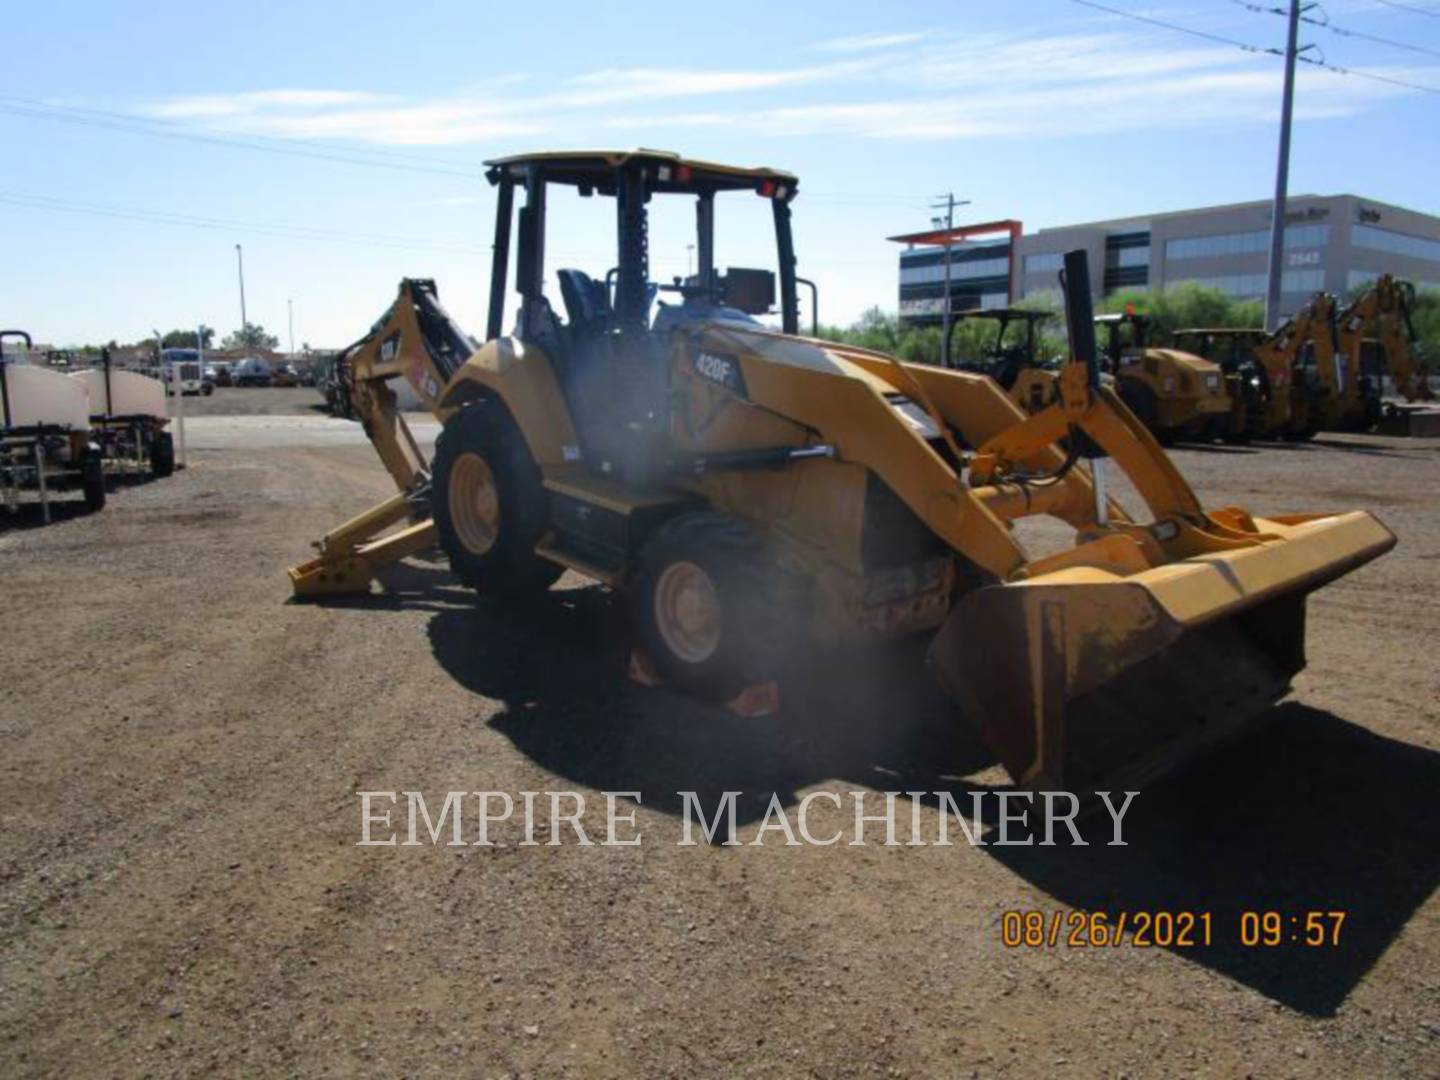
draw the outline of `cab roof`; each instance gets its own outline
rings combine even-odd
[[[686,158],[672,152],[644,148],[633,150],[597,150],[549,151],[513,155],[487,160],[491,183],[497,182],[503,170],[517,170],[535,166],[543,171],[547,182],[566,184],[613,194],[616,170],[633,164],[652,165],[650,189],[665,192],[757,190],[768,184],[771,190],[761,193],[792,197],[799,180],[793,173],[768,167],[746,168]],[[788,189],[783,194],[775,189]]]

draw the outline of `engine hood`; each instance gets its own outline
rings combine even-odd
[[[808,371],[863,382],[882,395],[904,392],[898,385],[874,373],[847,356],[867,352],[813,339],[794,337],[746,325],[723,321],[710,321],[702,325],[701,337],[705,345],[742,356],[745,364],[768,363],[804,369]]]

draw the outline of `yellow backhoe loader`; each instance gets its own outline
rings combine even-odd
[[[1334,371],[1338,342],[1335,326],[1335,298],[1320,291],[1271,334],[1257,328],[1197,328],[1176,330],[1172,338],[1180,345],[1221,365],[1226,374],[1233,404],[1238,394],[1250,438],[1304,440],[1315,436],[1321,411],[1320,399],[1327,393],[1322,372]]]
[[[1155,348],[1149,345],[1151,319],[1128,308],[1125,312],[1098,316],[1094,322],[1105,330],[1104,363],[1116,380],[1116,390],[1124,403],[1163,442],[1179,439],[1214,441],[1230,432],[1232,406],[1221,367],[1203,358],[1174,349]]]
[[[1337,317],[1339,362],[1335,371],[1335,399],[1340,406],[1325,418],[1324,427],[1340,430],[1369,430],[1387,414],[1402,420],[1408,411],[1392,405],[1387,408],[1382,402],[1383,379],[1387,374],[1393,382],[1396,394],[1409,404],[1433,401],[1428,369],[1412,349],[1416,336],[1412,320],[1415,286],[1385,274],[1354,299]]]
[[[1305,595],[1389,550],[1395,537],[1368,512],[1255,516],[1240,508],[1205,509],[1145,427],[1100,379],[1084,251],[1067,254],[1064,281],[1073,357],[1059,376],[1059,400],[1029,417],[988,378],[799,336],[791,210],[798,180],[778,169],[730,167],[644,150],[531,154],[488,162],[498,207],[486,342],[472,353],[427,286],[407,281],[385,319],[353,353],[356,393],[376,402],[367,422],[387,449],[398,495],[323,542],[319,558],[291,572],[297,594],[369,589],[369,573],[435,535],[457,576],[483,594],[530,603],[567,568],[622,591],[632,614],[637,654],[670,686],[723,703],[776,676],[783,655],[798,642],[880,638],[939,630],[929,649],[938,677],[1018,784],[1083,793],[1136,785],[1240,725],[1282,695],[1303,663]],[[592,199],[609,210],[619,239],[614,268],[545,270],[548,206],[556,199]],[[684,199],[695,208],[697,271],[687,280],[656,282],[649,273],[648,209],[652,199]],[[717,203],[729,225],[758,203],[774,226],[775,270],[718,269]],[[384,371],[408,379],[443,422],[432,464],[424,465],[373,384]],[[1024,550],[1011,525],[1027,515],[1052,515],[1075,529],[1075,546],[1040,558]],[[1125,472],[1145,507],[1134,515],[1106,492],[1108,464]],[[514,217],[519,322],[504,334]],[[428,498],[434,520],[406,525],[405,518]],[[557,284],[565,318],[554,309],[548,283]],[[1080,457],[1091,444],[1109,459]]]

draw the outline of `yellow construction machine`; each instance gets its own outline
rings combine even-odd
[[[1395,537],[1368,512],[1256,515],[1235,507],[1206,510],[1145,427],[1100,379],[1084,251],[1068,254],[1064,279],[1073,356],[1059,376],[1059,400],[1029,417],[988,378],[799,336],[791,208],[798,180],[778,169],[729,167],[645,150],[530,154],[488,162],[498,205],[486,343],[472,351],[426,285],[407,281],[386,317],[353,353],[357,396],[369,394],[371,435],[391,439],[397,496],[324,540],[319,558],[291,572],[299,595],[369,589],[368,574],[435,535],[457,576],[485,596],[532,604],[566,568],[621,591],[630,606],[638,664],[675,688],[723,703],[778,677],[785,654],[799,643],[868,640],[937,631],[929,651],[939,678],[1019,785],[1083,793],[1135,785],[1238,726],[1281,696],[1304,663],[1305,595],[1389,550]],[[612,267],[546,269],[547,212],[556,199],[590,199],[612,216],[618,243]],[[666,198],[694,206],[696,272],[667,284],[650,277],[648,209]],[[403,376],[444,421],[432,464],[423,464],[374,382]],[[720,268],[719,204],[727,225],[762,207],[774,230],[774,269]],[[1039,558],[1023,548],[1012,526],[1027,515],[1050,515],[1074,528],[1074,546]],[[1144,507],[1128,509],[1108,492],[1108,465],[1125,472]],[[518,324],[503,332],[510,280],[518,293]],[[409,525],[406,518],[427,500],[434,520]],[[512,219],[519,218],[511,279]],[[1109,458],[1082,458],[1091,445]]]
[[[1322,399],[1327,393],[1322,371],[1333,371],[1339,341],[1334,330],[1334,298],[1322,292],[1318,293],[1271,334],[1259,328],[1189,328],[1176,330],[1171,337],[1176,346],[1221,365],[1232,405],[1231,440],[1264,439],[1307,440],[1317,434]],[[1243,432],[1243,439],[1236,439],[1236,431]]]
[[[1116,391],[1132,412],[1163,442],[1179,439],[1214,441],[1230,433],[1232,408],[1223,370],[1215,363],[1181,350],[1151,347],[1149,341],[1151,326],[1150,318],[1128,307],[1124,312],[1098,316],[1094,322],[1106,331],[1105,364],[1116,379]]]
[[[1187,328],[1174,331],[1171,336],[1172,344],[1180,351],[1198,356],[1218,365],[1223,373],[1231,408],[1223,437],[1226,442],[1245,443],[1265,435],[1270,396],[1267,376],[1256,356],[1256,350],[1270,338],[1261,328],[1216,328]]]
[[[1412,317],[1415,291],[1413,284],[1385,274],[1363,291],[1337,316],[1338,360],[1333,372],[1333,398],[1337,406],[1324,419],[1323,426],[1339,430],[1367,430],[1376,425],[1387,410],[1382,403],[1384,376],[1390,376],[1397,395],[1409,404],[1433,401],[1428,369],[1412,349],[1416,338]],[[1404,411],[1393,406],[1388,411],[1395,415]]]

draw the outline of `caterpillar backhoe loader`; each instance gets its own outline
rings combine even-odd
[[[1105,330],[1104,363],[1116,380],[1117,393],[1133,413],[1162,441],[1181,439],[1213,441],[1230,432],[1232,406],[1221,367],[1201,357],[1173,349],[1154,348],[1149,345],[1151,319],[1128,308],[1125,312],[1097,316],[1094,322]]]
[[[1039,361],[1037,336],[1041,324],[1052,317],[1051,312],[1014,308],[991,308],[959,312],[954,315],[949,328],[949,337],[944,354],[951,357],[951,368],[989,376],[997,382],[1009,397],[1029,413],[1039,412],[1058,398],[1057,367]],[[957,360],[952,341],[957,329],[967,321],[992,321],[995,329],[994,337],[979,356]]]
[[[1335,373],[1337,407],[1323,425],[1340,430],[1369,430],[1386,416],[1402,422],[1394,425],[1397,433],[1409,433],[1409,411],[1393,405],[1382,405],[1383,377],[1390,376],[1397,395],[1409,404],[1433,401],[1428,369],[1412,349],[1416,338],[1412,317],[1415,290],[1413,284],[1385,274],[1355,298],[1337,318],[1339,363]]]
[[[623,592],[632,614],[637,656],[668,685],[723,703],[776,676],[781,657],[799,641],[863,640],[938,630],[929,650],[938,677],[1016,781],[1033,789],[1092,790],[1135,785],[1238,726],[1280,696],[1303,665],[1305,595],[1389,550],[1395,539],[1370,513],[1253,515],[1240,508],[1205,509],[1145,427],[1100,380],[1084,251],[1068,254],[1064,280],[1073,356],[1059,376],[1059,400],[1029,417],[988,378],[799,336],[791,210],[798,180],[781,170],[736,168],[639,151],[532,154],[488,162],[498,206],[486,343],[473,351],[425,284],[407,281],[386,317],[353,353],[357,394],[376,403],[366,420],[399,487],[396,497],[323,540],[320,557],[291,573],[298,594],[368,589],[370,572],[435,536],[459,578],[488,597],[529,603],[567,568]],[[614,273],[563,268],[546,277],[547,206],[576,196],[607,204],[619,238]],[[697,271],[689,279],[658,283],[649,274],[648,203],[668,197],[694,204]],[[758,201],[773,225],[777,267],[769,274],[718,269],[717,203],[730,223]],[[404,376],[444,422],[432,463],[423,462],[372,383]],[[1052,515],[1075,529],[1075,546],[1040,558],[1024,550],[1011,525],[1027,515]],[[1136,517],[1106,491],[1108,464],[1127,473],[1147,512]],[[516,197],[518,324],[503,332]],[[558,285],[566,319],[552,308],[549,281]],[[1085,461],[1079,448],[1092,445],[1109,456]],[[434,518],[406,524],[428,502]]]
[[[1245,421],[1245,432],[1250,438],[1302,440],[1312,438],[1318,430],[1319,399],[1326,392],[1321,372],[1333,370],[1339,342],[1335,329],[1335,298],[1320,291],[1271,334],[1259,328],[1188,328],[1175,331],[1172,336],[1175,343],[1222,366],[1233,402],[1238,394]]]

